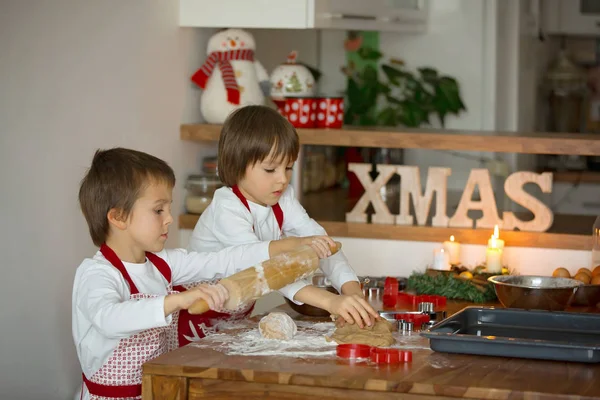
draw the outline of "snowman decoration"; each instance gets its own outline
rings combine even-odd
[[[269,77],[263,66],[253,57],[256,49],[255,40],[251,34],[241,29],[227,29],[217,33],[211,37],[208,43],[207,52],[208,57],[200,69],[192,76],[191,80],[204,90],[201,96],[201,112],[206,122],[216,124],[223,123],[229,114],[234,110],[246,105],[262,105],[265,101],[265,95],[263,89],[268,91],[269,83]]]

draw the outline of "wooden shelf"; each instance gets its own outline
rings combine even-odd
[[[301,144],[312,145],[326,145],[350,147],[403,148],[410,148],[444,150],[457,150],[535,154],[553,154],[584,155],[589,156],[600,155],[600,135],[570,133],[510,132],[465,132],[442,130],[401,130],[393,129],[347,127],[343,129],[298,129]],[[218,141],[222,125],[194,124],[185,124],[180,126],[180,136],[182,140],[199,141]]]
[[[443,242],[453,235],[464,244],[475,244],[486,245],[490,235],[490,230],[428,227],[372,224],[354,223],[331,221],[318,221],[331,236],[342,237],[412,241]],[[502,239],[506,241],[506,246],[582,250],[591,250],[591,235],[525,232],[513,231],[502,231]],[[200,215],[184,214],[179,216],[179,229],[193,229]]]
[[[569,171],[565,172],[553,172],[553,181],[556,182],[571,183],[575,184],[582,183],[589,183],[596,184],[600,183],[600,172],[596,171]]]

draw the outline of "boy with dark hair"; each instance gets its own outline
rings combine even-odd
[[[307,214],[295,197],[293,190],[289,185],[293,165],[299,154],[299,139],[294,127],[275,110],[264,106],[251,105],[243,107],[231,113],[223,125],[218,146],[218,175],[226,186],[217,190],[211,203],[201,216],[190,239],[189,249],[196,251],[217,251],[239,245],[247,245],[247,256],[265,259],[304,244],[312,245],[324,252],[321,258],[331,255],[329,249],[334,243],[323,228]],[[371,325],[379,315],[365,300],[357,277],[341,251],[321,263],[321,268],[341,296],[316,287],[304,281],[298,281],[280,290],[283,295],[298,304],[306,303],[326,310],[348,323],[356,323],[360,326]]]

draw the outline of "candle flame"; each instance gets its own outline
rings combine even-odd
[[[450,237],[450,241],[453,242],[455,241],[455,238],[452,234]]]
[[[491,238],[491,248],[497,248],[497,245],[496,238],[497,237],[493,236]]]
[[[495,225],[493,237],[494,236],[495,238],[499,238],[499,232],[498,225]]]

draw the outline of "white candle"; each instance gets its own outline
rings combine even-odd
[[[491,246],[486,249],[486,269],[488,273],[497,274],[502,273],[502,256],[503,250],[497,247],[496,238],[492,236],[491,241]]]
[[[502,250],[503,250],[505,242],[501,239],[499,239],[499,232],[498,225],[495,225],[494,232],[493,234],[488,241],[488,247],[492,247],[492,238],[495,238],[496,240],[496,247]]]
[[[456,265],[460,263],[460,243],[456,241],[452,234],[449,241],[444,241],[443,246],[445,251],[449,256],[449,262]]]
[[[451,268],[448,252],[444,251],[444,249],[435,249],[434,252],[434,256],[433,269],[440,270],[445,270],[449,271]]]

